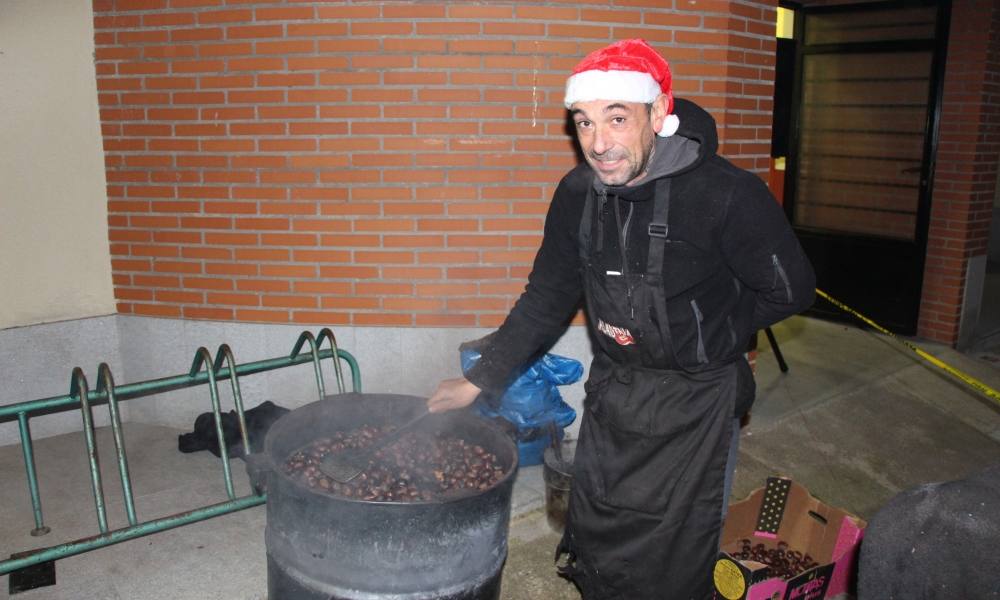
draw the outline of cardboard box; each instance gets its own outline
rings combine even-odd
[[[807,489],[787,478],[769,478],[765,487],[756,490],[746,499],[730,506],[721,536],[721,551],[714,568],[715,597],[720,600],[820,600],[851,592],[856,572],[857,555],[866,522],[840,509],[828,506],[810,495]],[[772,574],[767,565],[757,562],[737,559],[732,555],[740,552],[742,539],[749,539],[752,546],[763,543],[767,549],[777,548],[779,542],[787,543],[789,549],[810,555],[818,565],[786,581]]]

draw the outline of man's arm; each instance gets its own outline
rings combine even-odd
[[[466,374],[466,378],[443,380],[428,402],[430,410],[445,410],[470,405],[482,390],[494,398],[500,398],[518,368],[539,352],[555,342],[568,323],[582,297],[578,250],[576,241],[583,201],[571,193],[564,179],[555,193],[546,219],[542,244],[535,258],[526,288],[499,329],[482,340],[476,349],[480,352],[480,359]]]
[[[721,234],[721,242],[726,259],[738,278],[756,294],[752,326],[753,330],[760,330],[808,308],[813,303],[815,295],[815,275],[811,264],[800,245],[780,206],[760,179],[747,173],[745,185],[737,186],[729,205]]]

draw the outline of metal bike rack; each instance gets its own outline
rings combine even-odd
[[[338,392],[345,392],[341,360],[346,361],[350,367],[353,391],[361,392],[360,370],[352,354],[338,348],[333,332],[326,327],[315,336],[309,331],[302,332],[289,355],[237,365],[229,345],[220,345],[214,358],[204,346],[196,350],[191,368],[187,373],[117,386],[107,363],[99,364],[96,390],[91,390],[81,367],[72,369],[69,394],[0,406],[0,423],[18,420],[21,444],[34,518],[33,536],[45,535],[51,530],[44,523],[29,423],[32,417],[75,409],[81,411],[99,530],[98,534],[53,546],[15,554],[16,558],[0,561],[0,575],[93,550],[128,540],[263,504],[266,500],[266,494],[254,494],[237,498],[234,491],[226,441],[223,434],[218,386],[219,381],[229,378],[245,454],[251,451],[249,443],[238,377],[312,362],[320,400],[326,395],[320,360],[332,359]],[[119,401],[208,384],[228,501],[140,523],[136,516],[119,409]],[[128,526],[109,531],[95,435],[92,407],[108,404]],[[328,339],[330,348],[319,349]],[[309,352],[302,352],[307,343]]]

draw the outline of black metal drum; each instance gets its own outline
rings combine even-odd
[[[281,467],[289,455],[311,441],[367,425],[401,424],[416,414],[426,400],[414,396],[352,393],[331,396],[287,413],[269,429],[263,452],[247,457],[247,467],[253,486],[268,492],[266,538],[269,600],[498,600],[501,572],[506,556],[511,497],[517,462],[517,448],[513,441],[495,424],[463,411],[430,415],[423,423],[434,432],[445,432],[477,444],[496,455],[505,471],[499,482],[487,489],[440,501],[380,502],[335,496],[313,490],[285,474]]]

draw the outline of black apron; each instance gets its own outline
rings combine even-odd
[[[594,192],[589,192],[579,233],[588,319],[599,346],[587,381],[582,422],[574,463],[573,482],[565,531],[556,556],[569,555],[560,572],[578,585],[585,600],[701,600],[712,597],[711,575],[721,528],[725,465],[732,432],[735,401],[752,383],[752,374],[745,360],[705,367],[694,372],[669,367],[678,363],[671,344],[663,280],[664,245],[671,243],[668,236],[669,178],[657,183],[652,222],[647,233],[651,242],[645,274],[629,274],[625,259],[621,275],[606,272],[597,258],[603,247],[603,202],[595,208]],[[593,216],[598,216],[596,237],[592,232]]]

